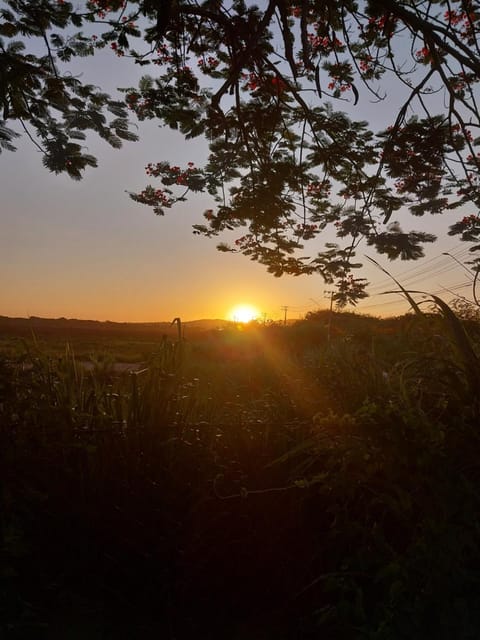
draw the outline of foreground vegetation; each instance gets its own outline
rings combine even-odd
[[[347,314],[315,314],[292,326],[251,327],[207,332],[191,341],[176,336],[159,339],[143,368],[134,372],[116,370],[114,357],[95,357],[87,369],[65,344],[61,357],[38,339],[5,349],[0,365],[1,580],[0,625],[5,638],[299,638],[372,639],[477,638],[480,625],[480,553],[479,324],[475,319],[463,324],[437,299],[436,313],[384,321]]]

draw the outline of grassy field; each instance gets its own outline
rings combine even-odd
[[[0,337],[0,441],[1,512],[0,637],[18,639],[112,638],[357,639],[478,638],[480,627],[480,438],[480,327],[477,321],[462,322],[438,299],[434,313],[384,320],[348,314],[311,314],[308,319],[291,325],[229,327],[183,332],[174,324],[169,332],[111,332],[39,331],[33,336],[4,329]],[[142,364],[135,372],[118,369],[121,362]]]

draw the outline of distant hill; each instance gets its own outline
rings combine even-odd
[[[138,323],[103,321],[71,319],[63,318],[43,318],[34,316],[27,318],[14,318],[0,315],[0,335],[29,336],[34,335],[74,335],[127,335],[131,336],[136,335],[146,336],[173,335],[177,333],[177,325],[169,322],[152,322]],[[205,331],[229,326],[229,321],[218,319],[202,319],[193,321],[182,322],[182,326],[186,333],[190,331]]]

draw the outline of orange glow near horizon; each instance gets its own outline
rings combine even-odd
[[[252,305],[246,304],[240,304],[232,308],[229,313],[227,319],[236,322],[243,323],[247,323],[260,317],[260,313],[258,309]]]

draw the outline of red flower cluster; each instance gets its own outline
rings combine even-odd
[[[256,73],[252,72],[248,74],[242,74],[243,78],[246,82],[243,88],[252,91],[257,90],[260,85],[260,79],[259,77]]]
[[[143,118],[145,114],[144,112],[148,110],[152,107],[152,101],[148,98],[140,99],[141,95],[136,92],[129,92],[126,96],[127,107],[135,112],[139,118]]]
[[[455,10],[448,10],[444,12],[444,16],[445,20],[451,25],[455,26],[459,24],[463,19],[466,13],[462,12],[458,12]]]
[[[473,11],[465,12],[467,11],[446,10],[443,16],[450,26],[457,26],[461,24],[463,28],[460,32],[460,36],[465,39],[467,39],[473,35],[475,30],[475,22],[478,22],[479,17]]]
[[[150,163],[146,166],[145,171],[148,176],[157,177],[162,175],[167,177],[174,182],[179,185],[188,185],[188,180],[191,174],[197,170],[193,162],[187,162],[187,169],[183,170],[178,166],[174,166],[170,167],[165,164],[167,163],[158,163],[156,164]]]
[[[472,215],[466,216],[460,221],[460,225],[467,227],[473,227],[478,224],[479,220],[478,216],[474,214],[470,214]]]
[[[384,36],[390,39],[393,35],[395,30],[395,26],[397,22],[397,18],[390,14],[385,14],[379,17],[369,17],[368,24],[367,28],[369,35],[376,34],[382,32]]]
[[[190,66],[186,65],[185,66],[178,68],[177,73],[175,74],[177,78],[181,78],[181,76],[193,76],[192,70],[191,70]]]
[[[308,196],[313,197],[322,197],[330,195],[331,185],[329,181],[326,180],[321,182],[317,181],[311,183],[307,185],[306,191]]]
[[[242,73],[242,79],[246,82],[243,86],[244,90],[254,91],[262,87],[268,90],[269,86],[275,89],[277,94],[283,93],[288,87],[286,83],[280,77],[268,75],[260,76],[254,72],[247,73]]]
[[[324,36],[320,36],[310,33],[308,35],[308,39],[312,48],[315,52],[330,53],[330,52],[342,50],[344,48],[344,44],[336,37]]]
[[[352,71],[352,67],[350,63],[344,62],[338,62],[329,66],[328,69],[330,80],[328,87],[329,90],[333,90],[335,93],[340,92],[344,92],[351,89]]]
[[[136,27],[136,26],[135,22],[131,21],[125,26],[127,26],[132,29]],[[122,22],[126,24],[129,19],[127,16],[123,16],[122,18]]]
[[[368,22],[369,26],[374,27],[379,30],[382,30],[385,26],[388,17],[386,13],[382,16],[377,18],[375,17],[370,17]]]
[[[120,10],[126,6],[125,0],[88,0],[87,4],[87,8],[95,13],[101,19],[105,18],[107,13]]]
[[[138,196],[138,201],[144,204],[151,206],[163,206],[170,207],[175,201],[169,196],[167,192],[161,189],[156,190],[146,187]]]
[[[173,57],[170,51],[167,46],[162,44],[157,47],[156,52],[158,54],[158,58],[152,60],[153,64],[159,65],[162,64],[168,64],[173,61]]]
[[[367,73],[373,70],[373,66],[372,63],[373,59],[371,55],[367,55],[359,61],[359,67],[360,69],[363,73]]]
[[[339,77],[335,76],[331,76],[332,78],[328,85],[328,89],[331,90],[338,90],[343,93],[344,92],[351,89],[351,84],[343,81]]]
[[[133,108],[138,101],[139,99],[139,94],[135,93],[128,93],[126,96],[126,101],[128,105],[129,108]]]
[[[119,47],[118,43],[114,41],[115,42],[112,42],[110,46],[117,56],[120,57],[124,56],[125,52],[124,51],[121,47]]]
[[[208,56],[207,58],[202,58],[198,59],[197,64],[205,74],[206,73],[213,71],[217,68],[220,63],[218,59],[212,56]]]
[[[278,93],[282,93],[287,89],[287,85],[286,84],[282,79],[277,76],[275,76],[271,78],[271,82],[272,84],[276,89]]]
[[[417,61],[425,63],[431,61],[432,57],[432,55],[428,47],[423,47],[422,49],[418,50],[415,54]]]

